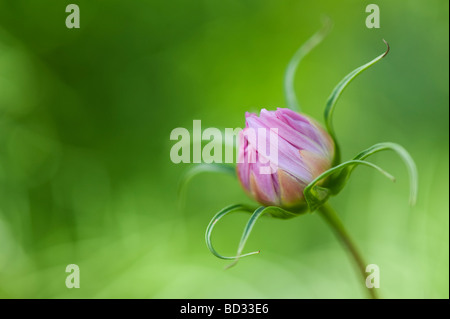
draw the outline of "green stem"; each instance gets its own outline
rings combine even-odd
[[[361,255],[347,232],[343,224],[334,210],[327,202],[318,209],[319,213],[331,227],[344,246],[352,256],[361,274],[364,284],[366,279],[366,264],[361,256]],[[377,299],[377,295],[374,288],[367,288],[368,292],[372,299]]]

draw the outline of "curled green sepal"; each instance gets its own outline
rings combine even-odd
[[[359,165],[364,165],[375,169],[393,181],[395,181],[394,177],[373,163],[361,160],[350,160],[334,167],[324,172],[311,182],[304,190],[304,195],[310,210],[312,212],[316,210],[328,200],[331,195],[336,195],[343,187],[350,176],[351,173],[354,168]],[[331,176],[337,174],[345,178],[339,180],[339,184],[338,188],[334,179],[331,183],[327,180],[325,185],[319,185],[317,184]],[[345,175],[338,174],[346,169],[349,169]]]
[[[303,214],[307,212],[308,209],[307,209],[306,205],[305,205],[292,210],[293,211],[289,211],[276,206],[270,206],[266,207],[266,213],[268,216],[280,219],[289,219]]]
[[[332,123],[332,119],[335,105],[342,93],[347,86],[354,78],[367,69],[376,63],[387,55],[390,49],[389,45],[383,38],[383,41],[387,47],[386,51],[371,61],[357,68],[345,76],[338,84],[333,90],[327,101],[324,115],[326,127],[329,133],[333,139],[335,143],[335,154],[334,165],[338,164],[340,161],[340,151],[339,146],[337,142],[336,137]]]
[[[211,242],[211,236],[213,229],[215,225],[220,219],[229,214],[240,211],[249,212],[253,212],[253,209],[245,205],[237,204],[226,207],[218,212],[212,219],[208,225],[205,234],[205,238],[206,244],[211,253],[217,257],[223,259],[231,260],[236,258],[239,256],[224,256],[218,253],[214,248]],[[254,252],[243,255],[244,256],[260,253],[258,252]]]
[[[280,214],[285,214],[287,215],[292,214],[278,207],[272,206],[267,207],[261,206],[254,210],[247,206],[246,205],[236,204],[227,207],[218,212],[212,219],[207,227],[205,235],[205,239],[207,246],[211,252],[217,257],[222,259],[231,260],[235,261],[225,268],[229,268],[235,265],[239,259],[239,258],[256,254],[260,253],[260,251],[256,251],[248,253],[242,254],[245,244],[256,222],[261,216],[266,215],[274,217]],[[213,247],[211,240],[211,235],[214,227],[217,222],[226,215],[237,211],[253,212],[243,231],[238,248],[236,256],[224,256],[218,253]]]
[[[284,77],[284,90],[287,107],[295,111],[300,111],[300,106],[295,93],[294,84],[294,79],[298,66],[305,56],[309,53],[319,44],[320,44],[331,28],[331,23],[329,19],[326,19],[323,24],[322,28],[318,31],[301,46],[295,53],[291,59],[286,69]]]
[[[391,150],[397,153],[406,165],[409,177],[410,183],[410,196],[409,200],[411,205],[413,205],[416,203],[418,190],[418,174],[416,165],[414,161],[408,152],[400,145],[395,143],[389,142],[384,142],[382,143],[378,143],[363,151],[356,155],[354,159],[357,160],[362,160],[375,153],[386,150]]]

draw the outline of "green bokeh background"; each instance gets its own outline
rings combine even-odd
[[[359,167],[341,195],[331,201],[368,261],[380,266],[380,295],[385,298],[449,298],[449,214],[448,1],[380,1],[381,29],[367,29],[365,6],[373,1],[270,1],[266,0],[140,1],[76,1],[0,0],[0,298],[365,298],[362,282],[348,257],[319,215],[310,214],[290,220],[260,219],[245,250],[261,250],[262,254],[242,259],[237,266],[224,272],[226,261],[215,258],[204,245],[204,231],[211,217],[220,209],[232,203],[251,202],[232,177],[207,174],[196,177],[190,185],[184,211],[177,209],[177,182],[189,165],[170,162],[170,131],[177,127],[192,128],[192,120],[201,118],[203,127],[243,127],[245,111],[285,107],[282,86],[284,68],[297,47],[319,28],[323,13],[334,21],[332,34],[301,64],[295,84],[304,111],[322,121],[323,106],[331,90],[345,74],[384,51],[383,37],[391,43],[391,54],[351,83],[336,106],[335,125],[345,160],[377,142],[390,141],[402,144],[416,160],[420,180],[417,206],[408,206],[408,176],[402,162],[391,152],[377,154],[373,160],[398,178],[394,184],[368,168]],[[217,249],[225,254],[233,254],[248,215],[235,214],[218,224],[213,238]],[[81,8],[81,29],[65,28],[65,6],[76,2]],[[81,289],[67,289],[65,266],[74,263],[81,269]]]

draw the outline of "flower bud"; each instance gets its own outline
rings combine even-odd
[[[259,117],[252,113],[246,113],[246,126],[240,133],[240,142],[237,167],[237,175],[245,191],[258,202],[265,206],[277,206],[292,211],[298,212],[306,207],[303,191],[306,186],[323,172],[331,168],[334,156],[334,142],[328,133],[313,119],[286,108],[279,108],[275,111],[269,111],[262,109]],[[260,133],[265,131],[265,135]]]

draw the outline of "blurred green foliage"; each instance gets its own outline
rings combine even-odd
[[[402,163],[393,153],[377,154],[374,161],[398,177],[394,185],[367,168],[358,168],[344,192],[332,202],[369,262],[380,266],[382,298],[449,298],[449,214],[448,1],[380,0],[381,29],[365,28],[365,7],[372,1],[270,1],[266,0],[144,1],[74,1],[0,0],[0,298],[360,298],[366,295],[348,257],[320,217],[310,214],[290,220],[261,219],[255,227],[245,250],[262,250],[261,254],[243,259],[237,266],[224,272],[225,261],[215,258],[204,245],[204,230],[213,214],[230,203],[251,202],[231,177],[205,174],[192,180],[183,212],[177,208],[177,183],[187,165],[174,165],[169,158],[171,130],[177,126],[191,128],[193,119],[201,119],[203,127],[243,127],[245,112],[284,106],[282,83],[284,69],[296,48],[320,27],[320,17],[326,13],[334,22],[334,29],[324,42],[303,62],[296,78],[296,88],[304,111],[321,120],[327,95],[345,74],[384,51],[383,37],[392,45],[389,56],[356,79],[344,93],[336,108],[334,123],[345,161],[376,142],[391,141],[402,144],[416,160],[419,171],[419,197],[416,207],[408,207],[408,178]],[[217,249],[225,254],[233,254],[248,216],[236,214],[217,225],[214,240]],[[65,6],[73,1],[81,7],[81,29],[65,28]],[[81,289],[65,288],[65,266],[72,263],[81,266]]]

